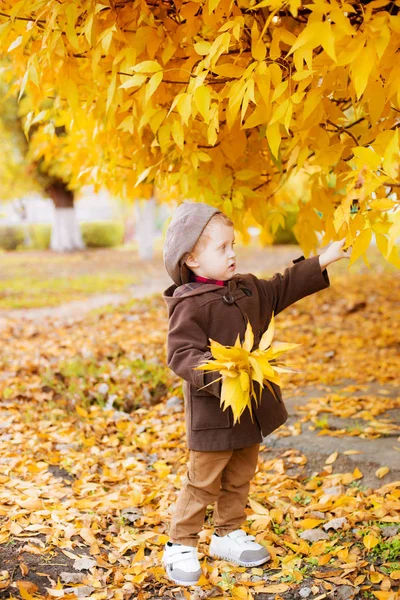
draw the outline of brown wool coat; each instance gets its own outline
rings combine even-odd
[[[224,288],[214,284],[194,283],[170,286],[163,294],[169,313],[169,329],[167,341],[167,360],[169,368],[183,379],[187,440],[189,449],[200,451],[217,451],[248,447],[262,441],[262,437],[267,435],[283,424],[288,416],[279,385],[271,384],[280,400],[277,401],[266,386],[263,391],[260,405],[253,410],[254,424],[247,409],[243,413],[239,422],[233,426],[233,416],[230,407],[224,412],[220,406],[221,382],[213,381],[221,375],[192,369],[199,363],[212,356],[208,349],[210,338],[224,345],[234,345],[238,332],[242,342],[248,317],[254,333],[254,349],[258,346],[261,337],[268,327],[273,311],[275,315],[302,298],[329,287],[330,283],[327,270],[321,271],[318,255],[307,259],[301,256],[281,274],[277,272],[271,279],[259,279],[251,274],[235,275]],[[198,389],[210,382],[214,382],[204,390]],[[284,341],[290,341],[290,334]]]

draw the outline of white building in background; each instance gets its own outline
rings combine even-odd
[[[149,259],[153,255],[155,239],[162,237],[164,222],[171,214],[171,209],[165,205],[156,204],[155,200],[145,201],[136,201],[130,204],[116,201],[105,189],[96,194],[92,186],[85,186],[76,198],[74,208],[55,208],[53,201],[49,198],[43,198],[40,193],[5,203],[0,204],[0,226],[14,225],[49,224],[52,228],[50,247],[57,251],[64,251],[81,248],[83,245],[79,223],[117,221],[124,224],[125,232],[124,239],[125,243],[137,240],[140,258]],[[29,245],[29,235],[26,231],[26,238],[25,243]]]
[[[85,222],[119,220],[125,221],[131,217],[137,219],[138,203],[132,203],[131,208],[124,207],[113,199],[107,191],[103,190],[96,194],[90,186],[83,188],[75,203],[76,219],[80,222]],[[26,224],[54,224],[54,204],[50,198],[44,198],[38,194],[22,198],[26,211]],[[18,208],[19,204],[18,199],[0,204],[0,225],[10,225],[22,223],[21,215]],[[160,224],[172,214],[171,210],[166,204],[157,206],[156,223],[156,229],[160,230]]]
[[[114,203],[111,196],[104,190],[95,195],[92,189],[88,187],[83,189],[75,204],[75,212],[78,222],[88,222],[99,221],[118,220],[123,218],[122,210],[118,203]],[[21,198],[26,211],[26,219],[23,221],[27,224],[52,224],[54,221],[54,204],[50,198],[44,198],[38,194]],[[22,222],[21,216],[18,208],[20,204],[18,200],[0,204],[0,225],[9,225],[18,224]]]

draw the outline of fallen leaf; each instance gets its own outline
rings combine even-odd
[[[369,574],[369,578],[372,583],[380,583],[384,577],[385,576],[381,573],[376,571],[371,571]]]
[[[394,570],[396,571],[392,571],[390,575],[390,578],[397,581],[398,580],[400,580],[400,570]]]
[[[24,600],[34,600],[33,594],[38,591],[38,586],[32,582],[25,580],[18,580],[15,582],[23,599]]]
[[[389,578],[385,576],[381,583],[381,589],[386,591],[391,589],[391,583]]]
[[[302,520],[297,523],[298,526],[304,529],[311,529],[315,527],[316,527],[323,522],[321,519],[305,518],[307,519]]]
[[[363,543],[365,547],[369,550],[370,550],[376,546],[379,542],[379,540],[375,535],[371,534],[367,534],[367,535],[363,537]]]
[[[299,534],[299,537],[303,539],[311,542],[315,542],[321,540],[325,540],[329,539],[329,535],[324,531],[322,529],[318,528],[319,529],[310,529],[306,530]]]
[[[39,498],[30,498],[24,499],[16,498],[15,501],[19,506],[28,510],[33,511],[43,510],[45,507],[42,500]]]
[[[348,522],[346,517],[339,517],[329,521],[323,525],[323,527],[327,532],[330,528],[335,530],[343,528]]]
[[[378,468],[375,473],[376,477],[380,479],[384,477],[385,475],[389,473],[390,469],[386,466],[385,466]]]
[[[258,502],[250,498],[249,497],[249,502],[248,500],[250,506],[254,512],[254,513],[262,515],[268,515],[269,513],[268,509],[262,505]]]
[[[232,595],[233,600],[248,600],[249,596],[248,591],[245,586],[234,586],[231,591]]]
[[[63,589],[64,593],[70,595],[74,595],[78,598],[86,598],[90,597],[92,593],[95,589],[94,587],[86,585],[82,585],[84,586],[78,586],[70,587]]]
[[[47,592],[50,596],[58,598],[62,598],[66,593],[64,589],[46,588]]]
[[[325,462],[326,465],[330,465],[334,463],[336,460],[338,456],[338,452],[336,451],[329,455]]]
[[[95,566],[97,565],[96,561],[87,557],[83,557],[85,558],[77,558],[73,564],[73,569],[78,570],[86,570],[90,569]]]
[[[22,547],[21,552],[25,552],[38,555],[43,555],[44,553],[44,551],[38,547],[32,544],[26,544]]]
[[[94,544],[97,542],[96,538],[93,532],[90,528],[89,528],[84,527],[79,530],[79,534],[84,541],[89,545]]]
[[[72,584],[82,583],[83,579],[85,579],[86,575],[82,573],[66,572],[61,572],[60,575],[61,580],[66,583],[74,583]]]
[[[335,584],[335,585],[342,586],[350,586],[351,582],[347,579],[342,577],[338,577],[334,576],[335,577],[326,577],[326,580]],[[351,590],[346,590],[345,593],[347,598],[352,598],[351,592],[355,593],[354,592],[354,588],[351,588]],[[349,592],[349,595],[346,594]],[[343,597],[345,596],[340,596]]]
[[[273,593],[277,594],[286,592],[289,588],[289,585],[285,584],[286,583],[282,583],[280,584],[274,584],[265,586],[261,588],[257,589],[257,593]]]
[[[323,579],[327,578],[328,577],[336,577],[342,575],[342,571],[338,569],[330,569],[332,570],[320,571],[314,571],[313,575],[318,578]]]

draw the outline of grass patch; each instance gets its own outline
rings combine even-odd
[[[36,308],[47,306],[57,306],[63,303],[81,299],[94,294],[113,293],[122,293],[127,287],[136,283],[137,279],[133,276],[123,275],[100,274],[98,275],[82,275],[43,279],[39,279],[34,277],[18,276],[11,280],[0,281],[0,309]]]
[[[400,540],[397,536],[389,540],[381,541],[371,550],[371,554],[376,558],[381,560],[385,562],[394,562],[397,564],[400,559]]]
[[[328,416],[322,416],[319,418],[315,418],[313,421],[314,424],[317,429],[325,429],[329,428]]]
[[[93,404],[103,406],[107,405],[126,412],[130,412],[142,406],[148,406],[159,402],[174,390],[175,381],[170,371],[165,365],[155,362],[138,359],[132,360],[122,355],[108,357],[99,361],[96,357],[86,358],[79,356],[59,364],[57,372],[49,369],[43,376],[43,386],[57,395],[64,398],[72,410],[75,405],[80,405],[86,408]]]

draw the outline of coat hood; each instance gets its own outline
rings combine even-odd
[[[183,202],[176,210],[168,227],[166,233],[163,255],[165,268],[176,285],[181,285],[189,281],[190,270],[183,264],[183,260],[186,254],[192,250],[210,219],[213,216],[221,211],[214,207],[205,203],[187,202]]]

